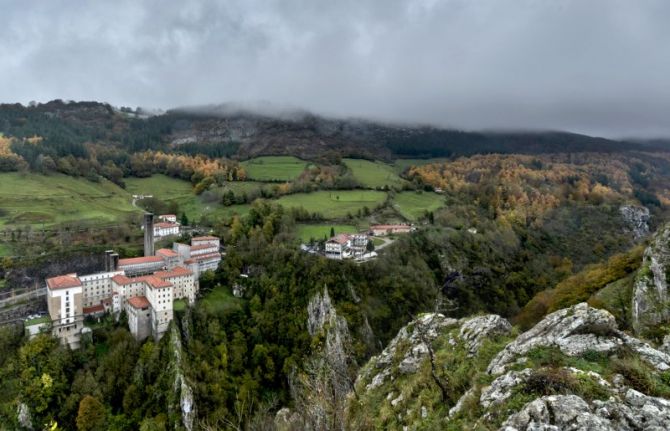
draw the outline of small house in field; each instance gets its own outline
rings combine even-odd
[[[406,224],[386,224],[382,225],[373,225],[369,228],[373,236],[383,236],[393,234],[403,234],[408,233],[414,230],[413,226]]]

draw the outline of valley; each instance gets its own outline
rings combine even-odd
[[[0,173],[0,214],[1,292],[43,284],[46,278],[70,272],[85,274],[102,270],[99,258],[106,249],[117,249],[122,260],[143,255],[142,213],[171,214],[180,223],[178,235],[155,239],[157,250],[188,242],[197,234],[222,238],[224,257],[216,270],[200,273],[195,301],[173,300],[173,317],[162,338],[136,340],[124,318],[84,318],[91,335],[78,350],[68,350],[46,335],[27,339],[17,327],[43,322],[34,309],[21,307],[32,319],[0,330],[0,340],[10,353],[0,373],[8,388],[0,406],[0,417],[15,425],[18,399],[38,424],[54,420],[67,429],[75,426],[78,406],[87,395],[106,404],[105,420],[119,428],[173,426],[194,429],[197,422],[218,429],[237,417],[245,423],[260,421],[282,429],[317,428],[324,419],[343,429],[401,429],[411,423],[429,428],[469,427],[486,414],[486,430],[517,421],[526,404],[547,396],[580,397],[597,420],[604,420],[593,407],[606,393],[618,399],[617,409],[634,409],[617,391],[597,389],[599,378],[612,382],[617,372],[625,376],[625,388],[638,388],[651,400],[668,389],[656,364],[663,363],[665,326],[656,322],[636,331],[634,301],[656,281],[643,252],[670,219],[670,156],[663,151],[561,152],[519,152],[445,157],[437,151],[427,151],[435,158],[403,159],[374,144],[357,146],[380,157],[360,158],[342,146],[339,153],[306,147],[296,133],[303,126],[292,122],[288,141],[294,150],[264,153],[252,142],[239,142],[238,153],[218,156],[223,147],[212,141],[174,145],[175,134],[160,132],[150,146],[137,148],[104,140],[82,143],[85,158],[54,157],[53,164],[28,150],[57,151],[59,146],[48,140],[12,138],[4,156],[12,158],[11,171]],[[567,320],[573,314],[598,321],[632,350],[619,361],[584,350],[574,354],[572,337],[528,352],[515,347],[518,334],[546,324],[546,319]],[[25,366],[27,355],[36,356],[39,366],[56,380],[59,390],[51,394],[39,389],[41,375],[12,371]],[[493,402],[479,399],[509,373],[523,373],[517,388]],[[528,367],[488,373],[498,357],[512,350],[528,357]],[[424,326],[439,372],[431,373],[431,360],[412,347],[422,332],[406,332]],[[506,414],[494,416],[488,402],[502,403]],[[566,367],[599,373],[584,380],[579,371],[559,371]],[[199,132],[210,122],[188,116]],[[550,390],[538,389],[534,379],[551,382]],[[240,402],[255,406],[237,416]],[[96,389],[91,396],[81,385],[85,382]],[[338,395],[333,398],[321,397],[322,389]],[[150,122],[172,121],[174,113]],[[483,340],[471,341],[468,327]],[[312,416],[314,407],[330,413]],[[128,120],[111,116],[117,126]],[[653,390],[639,385],[639,375]],[[138,385],[137,375],[150,385]],[[77,367],[60,366],[76,360]],[[241,157],[248,150],[256,157]]]

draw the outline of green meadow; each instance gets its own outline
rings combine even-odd
[[[248,160],[241,163],[247,174],[247,178],[257,181],[289,181],[297,178],[309,165],[309,163],[292,156],[266,156]]]
[[[347,167],[351,170],[354,178],[362,185],[369,188],[380,188],[385,186],[392,187],[400,187],[405,182],[396,173],[392,166],[379,162],[375,162],[359,159],[344,159],[343,161]]]
[[[129,193],[109,181],[92,182],[82,178],[76,178],[59,174],[48,175],[16,173],[1,173],[0,178],[0,227],[4,225],[43,225],[47,226],[59,223],[76,221],[106,224],[113,223],[129,215],[141,212],[131,205],[131,197]]]
[[[411,221],[415,221],[425,214],[426,211],[434,211],[445,206],[445,198],[439,194],[431,192],[423,192],[407,191],[405,192],[397,193],[393,199],[393,206],[402,216]]]
[[[301,241],[306,242],[312,239],[319,240],[330,237],[331,228],[334,228],[335,234],[348,233],[356,233],[360,230],[356,226],[341,224],[300,224],[296,226],[296,232]]]
[[[333,219],[342,218],[349,214],[354,215],[365,207],[372,211],[386,200],[386,193],[381,191],[361,190],[340,190],[336,191],[319,191],[311,193],[302,193],[284,196],[275,201],[277,203],[287,208],[303,208],[311,213],[318,213],[327,219]]]

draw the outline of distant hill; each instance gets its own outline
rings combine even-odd
[[[225,156],[243,159],[263,155],[290,155],[313,160],[346,157],[378,159],[446,157],[492,153],[509,153],[532,154],[559,152],[615,152],[635,150],[668,150],[668,141],[617,141],[564,132],[471,132],[442,129],[430,126],[386,124],[358,119],[330,119],[304,112],[257,112],[229,105],[175,109],[153,116],[127,108],[116,109],[107,104],[95,102],[66,102],[57,100],[32,106],[13,104],[0,104],[0,133],[18,137],[29,137],[35,135],[43,137],[45,146],[53,148],[56,156],[71,154],[79,156],[85,152],[83,145],[87,142],[111,145],[133,152],[149,149],[173,150],[190,154],[200,153],[215,157]]]

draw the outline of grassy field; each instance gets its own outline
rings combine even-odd
[[[298,177],[307,167],[310,163],[291,156],[268,156],[264,157],[260,157],[248,160],[241,163],[247,173],[247,178],[258,181],[289,181]]]
[[[311,239],[320,240],[326,237],[330,237],[331,228],[334,228],[335,234],[346,233],[356,233],[360,230],[355,226],[351,225],[333,224],[299,224],[296,228],[297,234],[301,241],[306,242]]]
[[[444,162],[448,160],[447,158],[431,158],[427,159],[397,159],[394,163],[393,167],[394,167],[395,172],[400,173],[411,166],[420,166],[432,163],[439,163]]]
[[[4,243],[0,242],[0,257],[10,255],[12,254],[12,250],[9,244]]]
[[[0,206],[4,215],[0,217],[0,227],[4,225],[49,225],[70,221],[94,221],[98,223],[112,223],[128,215],[140,212],[131,205],[131,197],[127,192],[109,181],[104,180],[98,183],[59,174],[54,174],[47,176],[37,174],[3,173],[0,176]]]
[[[248,211],[248,205],[235,205],[228,207],[222,207],[220,200],[217,196],[214,201],[208,202],[201,196],[194,195],[190,182],[161,175],[155,175],[148,178],[128,178],[125,180],[128,192],[134,194],[152,195],[156,198],[166,202],[176,202],[179,206],[180,212],[185,212],[190,220],[199,220],[202,215],[216,217],[229,216],[236,212],[240,214],[246,214]],[[235,192],[240,191],[245,187],[251,187],[252,183],[238,188],[237,182],[234,186],[231,186]]]
[[[310,193],[303,193],[284,196],[275,201],[287,208],[295,207],[296,208],[302,207],[310,213],[318,213],[327,219],[333,219],[345,217],[348,213],[354,215],[365,207],[367,207],[372,211],[375,207],[384,202],[386,196],[386,192],[363,190],[347,190],[345,191],[322,191]]]
[[[352,172],[355,179],[365,187],[376,188],[387,186],[392,187],[400,187],[405,182],[396,173],[392,166],[379,162],[372,162],[367,160],[357,159],[343,159],[344,163]]]
[[[232,310],[241,306],[242,300],[233,296],[228,287],[218,286],[205,294],[199,302],[210,312],[217,314],[225,313],[227,311]]]
[[[444,197],[436,193],[428,192],[420,192],[409,191],[396,194],[393,200],[393,205],[404,218],[413,221],[423,216],[426,211],[434,211],[444,206]]]
[[[48,316],[43,316],[38,318],[27,320],[25,321],[24,325],[26,326],[30,326],[43,323],[50,323],[51,321],[50,317]]]

